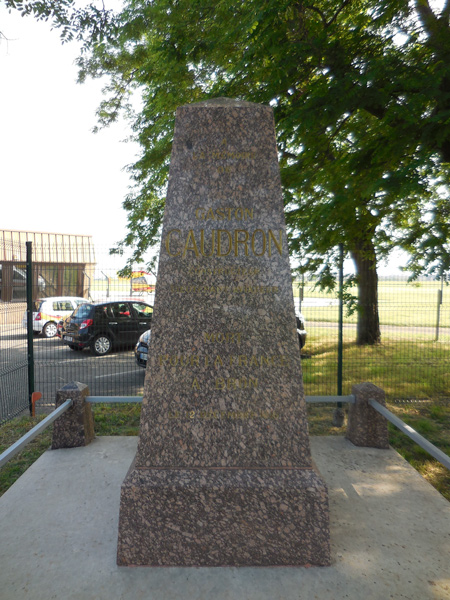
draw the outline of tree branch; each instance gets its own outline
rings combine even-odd
[[[443,9],[442,8],[440,19],[445,22],[444,23],[448,25],[449,24],[450,16],[450,0],[446,0]]]
[[[328,28],[338,17],[341,12],[350,4],[351,4],[352,0],[344,0],[344,1],[333,16],[329,22],[324,25]]]
[[[297,9],[300,14],[303,8],[309,9],[319,15],[321,19],[324,26],[326,27],[327,25],[325,16],[323,12],[318,8],[314,6],[309,5],[304,7],[297,3]]]
[[[438,24],[438,20],[436,16],[433,12],[428,1],[429,0],[415,0],[415,6],[419,16],[421,22],[427,34],[431,37],[436,31],[436,27]]]

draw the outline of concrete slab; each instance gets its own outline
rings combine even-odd
[[[0,600],[120,600],[124,599],[175,600],[327,600],[450,599],[450,504],[394,451],[357,448],[342,437],[311,438],[312,456],[329,487],[331,518],[332,566],[319,568],[131,568],[116,566],[116,553],[120,487],[136,451],[137,438],[102,437],[82,448],[47,451],[0,499]]]

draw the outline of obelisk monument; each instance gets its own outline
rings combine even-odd
[[[162,235],[149,356],[144,391],[138,452],[122,486],[119,525],[118,564],[165,566],[329,565],[330,561],[328,496],[326,486],[311,460],[291,278],[272,108],[223,98],[180,107],[177,112]]]

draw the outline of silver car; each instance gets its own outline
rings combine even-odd
[[[57,325],[59,321],[70,315],[80,304],[89,302],[87,299],[79,297],[60,296],[35,300],[33,308],[32,319],[33,333],[40,334],[47,338],[51,338],[55,336],[57,332]],[[27,312],[24,312],[22,324],[27,329]]]

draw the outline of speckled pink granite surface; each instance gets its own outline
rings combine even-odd
[[[138,451],[135,462],[122,487],[118,564],[329,564],[328,503],[327,490],[311,462],[296,324],[272,111],[269,107],[230,100],[221,100],[180,107],[177,114],[164,221]]]

